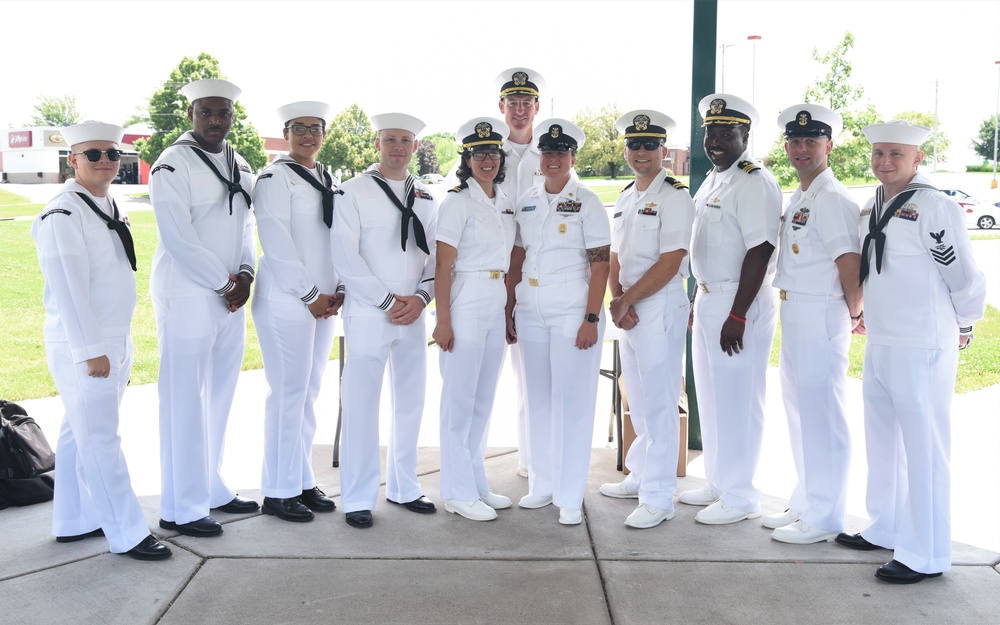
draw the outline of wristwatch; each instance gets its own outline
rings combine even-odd
[[[586,317],[586,321],[592,323],[596,323],[599,321],[599,317],[597,314],[589,313],[588,313]]]

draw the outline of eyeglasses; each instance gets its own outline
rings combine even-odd
[[[500,152],[495,150],[488,151],[478,151],[472,153],[472,159],[476,161],[483,161],[488,158],[491,160],[496,161],[500,160]]]
[[[320,125],[315,125],[307,126],[300,124],[294,124],[290,126],[286,126],[286,129],[290,129],[292,133],[298,136],[302,136],[306,134],[307,130],[312,136],[322,136],[325,132],[325,128]]]
[[[75,155],[85,155],[90,162],[95,163],[100,161],[103,154],[107,154],[109,161],[114,162],[119,161],[123,152],[117,149],[111,148],[113,149],[103,150],[92,149],[77,153],[72,153]]]
[[[636,151],[644,148],[647,151],[655,151],[662,147],[662,144],[657,140],[648,140],[631,139],[626,142],[626,146],[629,150]]]

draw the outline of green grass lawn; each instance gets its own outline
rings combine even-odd
[[[633,178],[622,178],[615,180],[607,180],[602,184],[589,183],[587,186],[598,194],[603,203],[607,204],[615,202],[618,196],[625,187],[632,182]],[[689,176],[674,176],[686,185],[689,183]]]
[[[36,215],[42,209],[44,205],[31,203],[29,199],[2,189],[0,189],[0,219],[15,217]]]

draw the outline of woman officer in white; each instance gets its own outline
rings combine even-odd
[[[522,349],[528,408],[529,492],[518,504],[525,508],[540,508],[554,502],[560,509],[559,523],[579,525],[589,463],[604,321],[601,311],[608,277],[611,239],[608,218],[599,197],[572,177],[577,151],[586,141],[581,129],[567,120],[552,118],[536,126],[533,136],[537,138],[544,181],[519,199],[515,213],[518,230],[511,262],[511,285],[516,284],[515,297],[508,300],[508,317],[517,305],[513,319],[508,318],[508,333],[515,337]]]
[[[512,200],[499,188],[505,177],[505,156],[501,147],[510,130],[501,120],[481,116],[464,123],[455,134],[463,147],[457,172],[461,185],[450,190],[438,214],[436,272],[437,323],[432,336],[442,350],[439,362],[443,382],[440,417],[441,461],[441,492],[447,511],[478,522],[497,518],[496,510],[511,507],[511,499],[490,492],[484,465],[485,439],[504,354],[506,323],[505,317],[506,291],[504,280],[509,266],[515,231]]]
[[[265,447],[262,474],[263,512],[288,521],[311,521],[315,512],[332,512],[337,506],[317,487],[311,464],[311,449],[316,427],[314,408],[333,343],[335,326],[330,316],[336,314],[344,300],[331,259],[329,232],[338,189],[331,175],[314,159],[324,142],[326,120],[331,119],[331,109],[326,103],[306,101],[289,104],[277,110],[284,125],[283,135],[289,144],[289,154],[279,157],[258,176],[253,195],[262,254],[259,260],[256,284],[251,309],[258,332],[269,391],[265,403]]]

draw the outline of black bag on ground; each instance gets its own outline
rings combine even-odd
[[[35,421],[27,415],[25,410],[16,403],[0,400],[0,510],[9,506],[24,506],[53,500],[55,456],[41,429]]]

